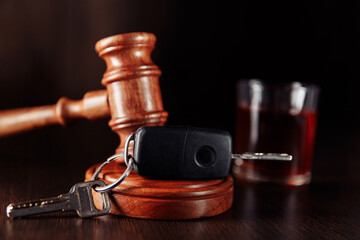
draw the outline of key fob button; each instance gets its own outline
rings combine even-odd
[[[197,165],[201,167],[206,168],[213,166],[216,160],[216,153],[214,149],[211,147],[206,145],[201,147],[197,150],[195,157],[195,161]]]

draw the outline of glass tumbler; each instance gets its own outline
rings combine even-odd
[[[287,153],[293,155],[293,161],[243,160],[238,168],[234,167],[234,172],[236,176],[247,181],[276,183],[284,185],[303,185],[311,182],[311,169],[317,117],[317,105],[319,93],[319,89],[316,85],[297,82],[285,84],[269,84],[263,81],[255,79],[249,80],[242,80],[237,83],[237,108],[236,125],[235,148],[236,152]]]

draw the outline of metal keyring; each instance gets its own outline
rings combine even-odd
[[[130,173],[134,166],[134,161],[132,156],[128,154],[128,149],[130,141],[134,140],[134,138],[135,134],[130,134],[126,140],[124,148],[124,153],[122,154],[116,154],[108,158],[94,173],[92,177],[91,181],[93,181],[97,179],[99,174],[105,165],[109,164],[115,160],[120,158],[124,158],[125,163],[127,167],[123,174],[114,182],[108,185],[101,187],[97,186],[99,187],[93,188],[98,192],[105,192],[111,190],[125,180],[125,179]]]
[[[124,147],[124,160],[126,165],[128,166],[128,159],[129,155],[128,152],[128,146],[129,148],[130,141],[134,140],[135,136],[135,134],[133,133],[129,135],[126,139]]]

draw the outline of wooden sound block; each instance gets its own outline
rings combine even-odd
[[[233,178],[229,175],[226,179],[201,181],[195,180],[190,181],[162,180],[154,180],[145,178],[137,175],[133,170],[130,175],[118,186],[108,193],[111,201],[111,209],[110,213],[116,215],[148,219],[194,219],[214,216],[223,213],[231,208],[233,200]],[[122,175],[126,168],[124,164],[116,162],[106,166],[99,175],[99,179],[109,184],[114,181]],[[93,174],[100,164],[88,168],[86,174],[85,181],[91,180]],[[94,194],[95,202],[101,202],[100,194]]]

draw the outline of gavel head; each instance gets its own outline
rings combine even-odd
[[[163,125],[167,119],[168,113],[164,111],[158,79],[161,73],[158,67],[154,65],[151,59],[151,53],[155,46],[156,38],[152,33],[131,33],[116,35],[105,38],[97,42],[95,48],[100,57],[105,60],[107,67],[106,71],[103,76],[102,83],[107,88],[111,119],[108,126],[120,136],[120,144],[115,152],[122,152],[125,140],[128,135],[134,132],[140,127],[146,125]]]

